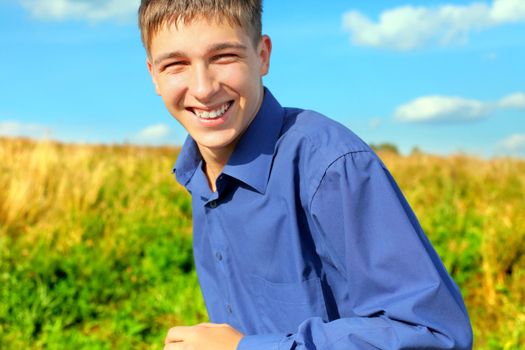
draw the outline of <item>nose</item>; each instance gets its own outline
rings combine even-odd
[[[190,86],[190,93],[198,100],[202,102],[208,101],[214,95],[218,88],[218,84],[215,79],[213,74],[210,70],[205,64],[194,66],[192,74],[192,80]]]

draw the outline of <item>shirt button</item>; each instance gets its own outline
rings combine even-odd
[[[226,307],[227,312],[230,314],[234,313],[233,312],[232,308],[230,304],[227,304]]]
[[[218,261],[222,261],[223,257],[221,253],[220,252],[216,252],[216,258]]]
[[[217,202],[214,200],[209,203],[209,204],[211,208],[216,208],[217,206]]]

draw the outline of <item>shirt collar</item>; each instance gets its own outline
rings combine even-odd
[[[284,110],[268,89],[265,88],[263,101],[257,114],[239,141],[228,162],[224,168],[223,173],[239,180],[261,193],[265,192],[272,164],[276,144],[283,124]],[[183,146],[173,170],[179,183],[188,188],[188,184],[202,163],[202,158],[194,140],[189,135]]]
[[[261,193],[265,192],[272,164],[276,144],[283,124],[284,110],[268,89],[265,88],[263,101],[259,110],[256,116],[238,143],[227,164],[222,172],[243,182]]]
[[[178,182],[182,185],[186,187],[193,176],[196,170],[199,168],[202,161],[202,158],[198,149],[196,142],[188,135],[177,158],[176,164],[173,169],[173,173],[174,173]]]

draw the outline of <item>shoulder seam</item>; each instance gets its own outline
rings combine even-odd
[[[312,206],[313,201],[329,168],[335,163],[342,158],[347,156],[350,155],[358,153],[370,153],[370,150],[356,150],[347,152],[337,157],[330,163],[328,165],[325,169],[314,191],[313,192],[308,204],[309,208],[313,207]]]

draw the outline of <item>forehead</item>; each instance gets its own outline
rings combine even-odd
[[[151,39],[150,49],[150,53],[152,57],[168,51],[201,52],[220,43],[225,43],[240,44],[248,47],[252,46],[249,35],[243,28],[228,21],[218,21],[213,19],[201,18],[197,18],[185,23],[180,21],[176,23],[163,25],[155,32]]]

